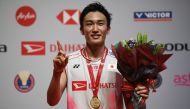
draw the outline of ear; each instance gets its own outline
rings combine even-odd
[[[111,27],[108,27],[107,33],[108,35],[111,29]]]
[[[83,36],[84,34],[84,32],[82,28],[80,28],[80,31]]]

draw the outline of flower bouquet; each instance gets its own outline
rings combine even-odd
[[[148,38],[146,34],[143,35],[140,33],[137,34],[137,39],[135,40],[124,40],[119,42],[114,45],[112,45],[112,51],[118,61],[117,63],[117,67],[120,72],[126,80],[127,82],[124,83],[125,87],[125,94],[127,94],[129,98],[133,95],[134,89],[138,84],[142,84],[148,87],[151,87],[155,93],[155,83],[156,79],[160,72],[166,69],[166,65],[164,63],[169,59],[172,54],[164,54],[165,49],[164,48],[162,44],[154,44],[152,40],[148,42]],[[141,97],[138,97],[138,101],[141,105],[145,104],[145,100],[141,99]],[[129,109],[133,109],[135,108],[131,108]]]

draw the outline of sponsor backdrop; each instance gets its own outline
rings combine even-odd
[[[57,51],[56,41],[59,40],[67,53],[75,51],[83,47],[85,41],[79,30],[79,23],[78,18],[83,7],[95,0],[91,0],[36,0],[1,0],[0,3],[0,78],[0,109],[51,109],[52,107],[47,104],[46,99],[46,94],[49,83],[51,79],[53,66],[52,61],[58,50]],[[106,45],[110,48],[110,45],[120,40],[127,39],[132,37],[136,38],[137,33],[139,32],[148,34],[149,38],[155,40],[156,42],[165,44],[167,53],[173,53],[173,55],[167,62],[168,69],[162,72],[157,85],[157,92],[155,93],[150,92],[150,96],[147,102],[147,109],[185,109],[189,108],[190,88],[190,42],[189,33],[190,23],[189,8],[190,0],[109,0],[101,0],[100,2],[105,5],[108,10],[112,13],[113,20],[111,26],[111,31],[107,37]],[[66,109],[66,99],[65,92],[59,104],[53,107],[55,109]]]

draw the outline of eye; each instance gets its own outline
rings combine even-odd
[[[103,26],[105,24],[103,23],[99,23],[100,26]]]
[[[88,23],[85,25],[90,26],[92,25],[92,23]]]
[[[86,25],[87,26],[91,26],[92,24],[92,22],[86,22],[85,26]]]
[[[98,25],[101,26],[105,25],[105,22],[99,22]]]

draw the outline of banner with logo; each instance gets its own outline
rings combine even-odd
[[[53,59],[56,55],[58,51],[56,43],[57,39],[61,42],[62,46],[66,53],[70,53],[85,47],[85,39],[80,32],[79,17],[82,10],[85,6],[94,1],[88,0],[83,0],[79,1],[71,0],[34,0],[30,1],[26,0],[19,0],[15,1],[7,0],[2,0],[0,3],[0,81],[0,108],[5,109],[51,109],[52,107],[47,104],[46,93],[52,76],[53,64]],[[106,44],[108,47],[112,44],[125,39],[136,38],[137,32],[146,33],[150,39],[148,40],[153,40],[157,43],[163,43],[167,53],[171,53],[174,55],[166,62],[167,68],[165,71],[161,72],[156,84],[156,93],[150,92],[149,98],[147,101],[147,109],[189,109],[190,87],[190,43],[189,32],[190,18],[189,14],[190,6],[189,8],[190,0],[184,0],[180,1],[168,0],[163,1],[155,0],[143,0],[139,1],[135,0],[99,0],[112,14],[111,30],[106,39]],[[73,90],[85,90],[89,87],[84,87],[85,81],[73,81]],[[56,109],[67,109],[66,94],[64,93],[59,104],[54,107]],[[108,88],[116,86],[114,84],[110,83]],[[101,87],[107,87],[107,84],[102,84]],[[110,65],[109,69],[117,67]],[[73,66],[77,69],[78,65]]]

